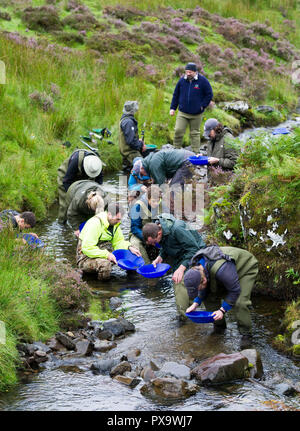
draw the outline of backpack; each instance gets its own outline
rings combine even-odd
[[[207,258],[212,264],[216,261],[222,259],[228,261],[233,261],[233,259],[229,256],[224,254],[218,245],[213,245],[201,249],[193,256],[190,262],[190,266],[194,266],[198,264],[199,260],[203,257]]]

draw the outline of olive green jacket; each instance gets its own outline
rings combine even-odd
[[[74,230],[78,229],[80,224],[95,215],[95,212],[87,206],[86,201],[88,196],[90,192],[95,191],[100,192],[103,198],[105,204],[107,204],[105,196],[106,194],[98,183],[90,180],[81,180],[73,183],[69,188],[67,192],[66,198],[67,210],[67,220],[68,222]]]
[[[235,148],[234,149],[231,142],[230,142],[233,136],[229,128],[225,127],[222,133],[216,137],[215,141],[209,140],[207,147],[207,157],[214,157],[219,159],[219,165],[222,169],[227,170],[232,170],[236,162],[238,155],[238,153]]]

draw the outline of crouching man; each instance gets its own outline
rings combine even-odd
[[[125,211],[119,204],[111,203],[108,206],[107,211],[101,212],[88,220],[80,233],[77,247],[76,258],[78,267],[85,272],[96,272],[99,280],[109,279],[111,273],[112,265],[117,263],[115,256],[112,253],[113,250],[120,249],[128,249],[137,256],[141,256],[140,252],[128,241],[125,240],[120,226],[121,220]]]
[[[209,247],[203,248],[194,255],[191,261],[191,268],[184,274],[184,284],[186,288],[190,299],[194,300],[193,304],[187,308],[186,312],[194,312],[204,299],[206,307],[218,307],[217,293],[222,289],[225,291],[225,298],[222,302],[220,307],[213,313],[214,322],[216,331],[219,332],[226,328],[225,314],[233,309],[235,313],[239,331],[242,336],[241,343],[241,348],[246,348],[251,345],[252,331],[252,325],[249,307],[251,304],[251,292],[253,288],[258,271],[258,263],[255,257],[249,252],[240,248],[230,247],[219,247],[215,245]]]

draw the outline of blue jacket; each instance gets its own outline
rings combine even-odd
[[[189,114],[197,115],[202,113],[212,100],[213,96],[213,92],[211,86],[209,82],[205,77],[199,74],[191,81],[184,77],[180,78],[175,88],[171,104],[170,109],[176,110],[178,106],[180,111]]]

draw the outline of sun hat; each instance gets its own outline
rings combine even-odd
[[[83,166],[84,170],[88,177],[92,178],[96,178],[101,173],[102,169],[102,163],[99,157],[98,157],[94,155],[88,155],[84,157],[83,162]]]

